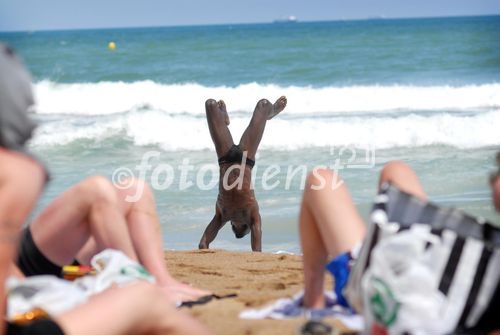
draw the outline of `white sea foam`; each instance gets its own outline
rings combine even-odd
[[[248,84],[235,87],[206,87],[196,84],[170,85],[160,84],[149,81],[130,83],[115,82],[60,84],[44,81],[35,84],[38,101],[37,112],[42,123],[33,142],[34,145],[63,145],[82,140],[102,141],[113,137],[126,136],[136,145],[157,145],[169,151],[213,149],[204,114],[204,101],[209,97],[224,98],[228,106],[231,122],[231,131],[236,142],[244,130],[257,100],[262,97],[275,98],[281,95],[287,95],[289,103],[284,113],[269,122],[261,145],[262,149],[287,150],[323,146],[340,146],[344,145],[363,146],[371,145],[376,148],[411,147],[439,144],[455,146],[461,148],[472,148],[500,144],[500,134],[497,129],[500,122],[500,84],[454,87],[441,86],[429,87],[401,86],[331,87],[322,88],[302,87],[280,87],[273,85]]]
[[[207,87],[196,84],[169,85],[146,81],[130,83],[114,82],[59,84],[47,81],[42,81],[34,85],[38,102],[38,113],[49,114],[105,115],[124,112],[142,108],[168,112],[173,114],[184,113],[195,115],[204,114],[204,102],[207,98],[224,99],[228,106],[229,111],[239,111],[248,112],[252,111],[258,99],[263,98],[275,99],[282,95],[287,95],[289,102],[286,114],[310,114],[356,112],[381,112],[406,110],[417,111],[461,111],[475,109],[485,109],[500,108],[500,84],[471,85],[458,87],[440,86],[421,87],[415,86],[363,86],[315,88],[311,87],[282,87],[274,85],[246,84],[235,87]]]
[[[292,150],[313,147],[350,145],[362,147],[371,146],[379,149],[395,147],[413,147],[442,144],[463,148],[474,148],[500,144],[500,134],[497,129],[500,122],[500,110],[487,112],[465,113],[407,113],[399,116],[391,114],[383,115],[366,114],[353,116],[343,115],[327,115],[320,117],[310,117],[310,115],[290,116],[282,115],[268,122],[261,145],[261,149],[282,150]],[[42,122],[32,143],[36,146],[63,145],[82,140],[104,141],[111,138],[126,136],[136,145],[157,145],[168,151],[213,149],[205,117],[186,114],[176,115],[157,110],[139,110],[120,114],[101,116],[63,116]],[[249,116],[241,114],[231,117],[230,127],[234,140],[238,141],[249,121]]]

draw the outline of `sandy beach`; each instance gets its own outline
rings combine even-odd
[[[208,304],[187,309],[190,313],[203,322],[216,334],[221,335],[239,334],[254,335],[265,335],[294,334],[299,326],[304,323],[304,319],[288,320],[243,320],[238,317],[239,312],[247,308],[254,308],[262,306],[284,297],[290,297],[302,289],[303,285],[302,266],[301,257],[296,255],[242,252],[231,252],[219,250],[167,251],[165,255],[169,270],[178,279],[202,288],[208,289],[219,295],[236,293],[238,297],[213,301]],[[340,334],[345,330],[342,325],[330,320],[329,322]],[[331,281],[328,277],[325,285],[331,288]]]

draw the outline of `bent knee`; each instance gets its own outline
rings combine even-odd
[[[305,192],[313,190],[320,190],[328,187],[334,187],[335,185],[339,185],[343,183],[341,178],[338,173],[329,169],[325,168],[318,168],[309,173],[306,180],[306,185]]]
[[[103,203],[116,203],[117,199],[115,188],[110,180],[102,176],[93,176],[86,179],[77,186],[80,195],[82,196],[90,202],[94,203],[96,202]]]
[[[134,178],[132,177],[119,182],[116,186],[115,184],[115,188],[121,195],[125,196],[131,196],[139,194],[141,195],[141,197],[153,198],[153,193],[151,188],[149,184],[145,181],[141,179]]]
[[[392,161],[390,162],[385,164],[381,171],[380,177],[381,181],[387,181],[391,180],[393,176],[403,173],[409,172],[413,172],[413,171],[410,166],[402,161]]]

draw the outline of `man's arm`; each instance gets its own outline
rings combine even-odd
[[[252,220],[251,231],[251,241],[252,251],[261,252],[262,250],[262,238],[261,221],[261,217],[258,208],[253,210]]]

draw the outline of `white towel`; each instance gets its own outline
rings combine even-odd
[[[262,308],[245,310],[240,313],[239,317],[245,319],[262,319],[266,318],[279,320],[296,318],[300,317],[304,317],[308,319],[321,319],[325,317],[330,317],[338,319],[344,323],[348,328],[357,331],[361,331],[364,325],[362,316],[355,314],[350,310],[337,304],[336,297],[333,292],[325,292],[326,305],[324,309],[310,309],[302,307],[303,296],[303,292],[299,292],[291,298],[282,298],[269,305]]]
[[[33,276],[21,280],[11,276],[6,283],[6,287],[8,294],[7,316],[10,321],[16,315],[26,313],[36,308],[42,309],[52,316],[58,315],[83,303],[91,296],[105,290],[114,285],[122,286],[142,280],[154,283],[156,279],[150,274],[138,263],[130,259],[120,251],[108,249],[92,257],[91,264],[96,270],[96,276],[87,275],[72,282],[53,276]]]

